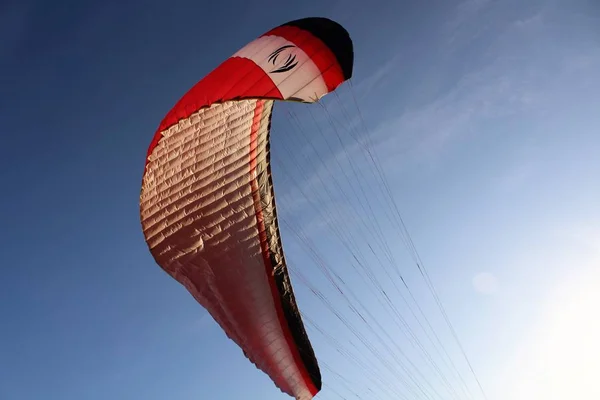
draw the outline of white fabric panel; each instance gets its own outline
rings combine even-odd
[[[142,226],[151,251],[157,262],[176,279],[180,280],[223,328],[229,337],[243,349],[248,358],[262,370],[270,375],[281,390],[301,400],[308,400],[312,397],[304,382],[283,334],[274,304],[262,255],[251,186],[250,165],[250,133],[257,100],[245,100],[217,104],[199,111],[165,131],[164,136],[149,158],[140,198]],[[267,129],[273,102],[268,100],[264,105],[257,137],[257,169],[266,166]]]
[[[307,102],[314,102],[329,92],[319,69],[315,64],[301,48],[297,47],[291,42],[279,36],[270,35],[258,38],[248,44],[232,56],[247,58],[253,61],[264,70],[281,92],[284,99],[297,98]],[[287,72],[275,73],[271,71],[283,65],[289,56],[295,56],[298,65]],[[284,50],[278,55],[275,64],[268,57],[275,51],[284,46],[293,46]]]

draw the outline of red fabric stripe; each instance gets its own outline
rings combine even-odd
[[[267,74],[251,60],[245,58],[233,57],[228,59],[192,87],[175,105],[164,118],[154,135],[147,152],[148,158],[162,137],[161,132],[202,108],[207,107],[215,103],[236,99],[259,98],[282,99],[282,95]],[[329,92],[337,88],[344,80],[343,73],[333,52],[320,40],[307,31],[293,26],[282,26],[273,29],[262,36],[277,35],[293,43],[304,51],[312,60],[321,72]]]
[[[192,87],[175,105],[163,119],[152,140],[147,152],[148,158],[161,139],[161,132],[183,119],[187,118],[200,109],[218,102],[223,102],[235,99],[260,98],[282,99],[282,95],[267,74],[250,59],[235,57],[227,60]]]
[[[289,329],[280,300],[280,296],[273,275],[273,266],[271,262],[269,244],[267,240],[266,230],[261,203],[257,173],[257,156],[258,136],[264,105],[264,100],[258,100],[255,108],[251,130],[250,147],[249,155],[250,177],[252,175],[251,186],[255,211],[266,275],[267,275],[279,322],[288,345],[305,384],[313,396],[317,394],[318,390],[312,381],[298,351],[297,345],[294,340]]]
[[[293,26],[285,25],[273,29],[261,36],[267,36],[272,35],[279,36],[293,43],[304,51],[312,60],[320,70],[329,92],[333,91],[336,88],[344,81],[344,77],[343,72],[334,54],[321,40],[314,36],[308,31]]]

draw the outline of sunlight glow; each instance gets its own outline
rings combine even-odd
[[[600,399],[600,267],[596,267],[572,282],[566,283],[559,291],[545,312],[544,321],[529,340],[529,346],[523,349],[516,361],[514,372],[516,376],[515,394],[512,398],[518,400],[542,399],[547,400],[567,400],[571,399],[584,400]]]

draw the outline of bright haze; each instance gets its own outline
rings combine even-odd
[[[306,16],[326,16],[344,25],[354,41],[354,77],[321,105],[275,104],[272,131],[273,175],[284,245],[296,296],[321,368],[324,386],[317,399],[387,399],[600,400],[600,169],[600,2],[592,0],[278,1],[78,1],[59,3],[8,0],[0,6],[0,238],[0,400],[287,399],[264,373],[256,369],[189,293],[156,265],[143,238],[138,200],[146,152],[159,122],[185,91],[238,49],[274,26]],[[422,274],[387,215],[394,207],[380,207],[371,191],[385,188],[369,176],[367,150],[353,141],[350,130],[367,138],[427,272]],[[335,193],[337,179],[348,179],[374,202],[371,210]],[[363,254],[382,291],[365,280],[351,267],[353,256]],[[334,232],[354,233],[358,246],[338,246]],[[388,260],[396,270],[390,277],[381,266]],[[451,327],[446,320],[433,294],[438,295]],[[424,274],[430,278],[436,290],[429,291]],[[346,125],[337,139],[334,127]],[[382,227],[371,235],[369,227]]]

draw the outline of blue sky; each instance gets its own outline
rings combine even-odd
[[[600,372],[600,324],[595,316],[600,300],[596,289],[600,283],[600,136],[600,7],[594,1],[574,0],[495,1],[434,1],[426,6],[416,1],[388,1],[376,7],[361,1],[243,2],[73,2],[62,7],[41,1],[7,2],[0,13],[1,130],[0,265],[0,399],[285,399],[263,373],[255,369],[198,304],[154,263],[144,242],[139,221],[138,200],[145,153],[154,130],[165,113],[190,86],[255,36],[287,20],[316,15],[331,17],[349,29],[355,43],[356,67],[353,82],[323,102],[334,117],[352,108],[355,94],[374,147],[413,239],[489,399],[599,399],[595,378]],[[404,349],[433,390],[445,395],[443,384],[380,307],[363,282],[350,269],[326,225],[340,223],[358,235],[363,227],[343,219],[350,205],[337,198],[322,206],[327,224],[299,193],[322,194],[319,178],[325,167],[354,160],[361,169],[360,150],[349,139],[336,143],[319,107],[310,108],[325,129],[322,136],[313,126],[305,105],[276,106],[273,128],[274,172],[288,262],[309,277],[373,344],[378,340],[354,318],[292,231],[298,229],[315,241],[314,246],[381,322],[387,345]],[[315,328],[307,328],[323,368],[325,388],[318,398],[390,399],[388,386],[410,395],[383,363],[396,367],[394,359],[373,357],[296,278],[294,282],[302,312],[346,347],[355,349],[363,364],[382,373],[383,384],[340,355]],[[381,210],[376,209],[393,256],[476,400],[483,398],[416,269]],[[332,150],[296,169],[293,155],[313,156],[300,135],[294,137],[292,115],[303,121],[306,140],[330,140]],[[446,377],[458,388],[457,377],[444,369]],[[372,264],[379,279],[386,276]]]

